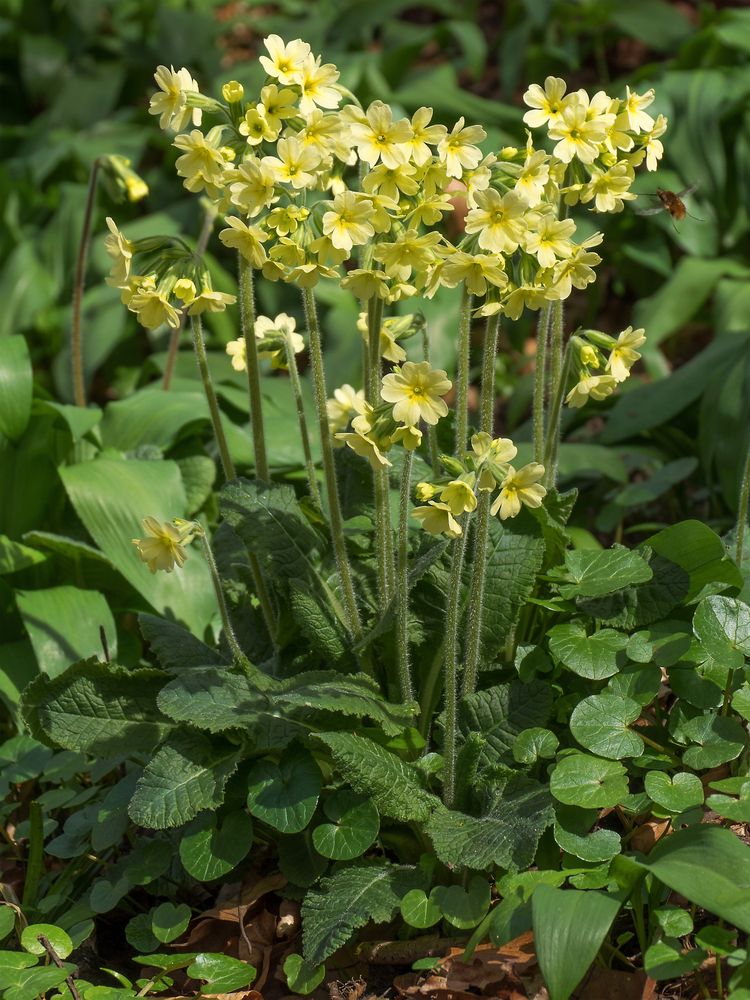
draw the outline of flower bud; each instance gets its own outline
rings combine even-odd
[[[418,501],[424,503],[433,498],[437,492],[437,488],[427,482],[419,482],[415,489],[415,496]]]
[[[183,302],[188,303],[193,301],[196,296],[196,287],[193,281],[188,278],[181,278],[176,281],[173,290],[173,294]]]
[[[131,168],[129,160],[124,157],[116,155],[107,155],[100,158],[100,167],[111,196],[115,199],[121,201],[125,199],[133,203],[141,200],[149,194],[149,188],[146,182]]]
[[[244,88],[242,84],[235,80],[232,80],[223,85],[222,90],[222,96],[229,104],[242,102],[244,94]]]

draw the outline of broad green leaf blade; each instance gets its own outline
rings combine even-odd
[[[235,747],[215,739],[210,741],[200,733],[183,730],[175,733],[159,748],[143,772],[129,807],[129,814],[135,823],[153,829],[162,829],[179,826],[191,820],[203,809],[214,809],[222,804],[226,782],[236,769],[243,753]]]
[[[475,927],[486,915],[490,902],[490,886],[486,877],[474,875],[465,890],[462,886],[436,886],[430,894],[430,900],[437,905],[448,923],[463,930]]]
[[[47,740],[66,749],[81,751],[104,757],[151,750],[172,730],[172,723],[157,710],[156,697],[165,680],[162,672],[154,669],[129,670],[92,659],[77,663],[53,680],[41,675],[27,687],[22,696],[21,710],[28,729],[36,738]]]
[[[32,403],[33,381],[32,369],[27,342],[23,336],[13,335],[0,337],[0,433],[15,442],[23,433],[28,425]]]
[[[220,816],[207,812],[200,815],[187,827],[180,840],[179,853],[184,869],[195,879],[202,882],[212,881],[228,874],[250,851],[253,841],[253,826],[251,818],[242,810],[235,810],[224,816]]]
[[[44,561],[46,557],[43,553],[13,540],[4,535],[0,535],[0,575],[14,573],[26,568]]]
[[[547,989],[551,1000],[568,1000],[594,960],[621,906],[621,901],[617,897],[594,891],[563,890],[542,884],[537,886],[532,897],[532,919],[536,952]]]
[[[577,858],[592,863],[607,861],[619,853],[621,844],[620,835],[614,831],[605,829],[590,830],[598,818],[599,812],[595,809],[583,809],[558,804],[555,810],[554,836],[557,843],[562,849]]]
[[[646,775],[644,780],[645,790],[648,796],[661,807],[675,813],[680,813],[694,806],[702,805],[704,800],[704,790],[702,782],[697,775],[687,772],[680,772],[672,776],[660,771],[649,771]]]
[[[694,632],[708,654],[720,662],[725,661],[728,655],[739,654],[740,658],[738,665],[741,666],[743,656],[750,656],[750,606],[735,598],[718,595],[706,597],[698,606],[693,621]]]
[[[606,760],[581,753],[574,753],[564,757],[557,763],[550,780],[550,791],[557,800],[567,805],[577,806],[581,808],[607,808],[615,806],[628,792],[628,783],[626,770],[619,761]]]
[[[583,699],[575,708],[570,719],[570,728],[573,736],[583,747],[600,756],[617,760],[629,757],[638,757],[643,753],[645,746],[637,731],[628,727],[641,716],[641,706],[634,700],[614,694],[603,693]]]
[[[100,629],[104,629],[111,657],[117,656],[117,633],[115,623],[105,598],[98,592],[65,585],[42,590],[17,591],[16,596],[17,605],[32,644],[41,672],[52,678],[59,676],[72,663],[97,655],[104,656]]]
[[[583,625],[573,623],[557,625],[549,630],[549,647],[552,654],[574,673],[591,680],[603,680],[615,674],[627,661],[625,650],[629,639],[626,635],[609,628],[602,629],[588,636]]]
[[[364,854],[377,838],[380,824],[377,809],[369,798],[342,788],[329,796],[324,803],[324,811],[329,822],[320,824],[313,830],[312,837],[314,847],[324,857],[334,860],[352,860]]]
[[[162,572],[152,574],[137,556],[131,540],[142,534],[141,520],[148,515],[163,521],[186,516],[186,498],[178,466],[168,461],[125,460],[105,456],[95,460],[60,469],[60,474],[74,508],[96,543],[119,571],[156,611],[184,622],[195,635],[202,636],[207,625],[216,613],[214,594],[205,562],[198,548],[191,549],[185,566],[169,574]]]
[[[557,585],[562,598],[569,599],[577,596],[586,597],[600,597],[636,584],[646,582],[654,576],[646,560],[638,553],[620,546],[616,546],[611,549],[598,551],[594,550],[569,550],[565,556],[565,570],[556,570],[554,576],[559,576],[562,582]]]
[[[543,725],[549,719],[552,709],[552,693],[549,684],[543,681],[535,680],[528,683],[515,681],[509,684],[497,685],[475,693],[462,700],[459,715],[459,726],[465,740],[471,733],[479,733],[487,743],[480,759],[486,764],[496,763],[500,758],[509,758],[517,737],[524,730]]]
[[[322,775],[312,755],[308,751],[300,750],[286,753],[278,765],[271,760],[261,760],[252,768],[247,777],[248,791],[247,803],[251,814],[285,834],[298,833],[308,825],[315,811],[322,785]]]
[[[689,520],[671,526],[650,537],[645,542],[653,551],[679,565],[687,572],[690,578],[690,589],[684,600],[690,604],[706,586],[723,584],[727,587],[742,587],[743,580],[740,571],[731,560],[721,539],[711,528],[699,521]]]
[[[202,980],[206,984],[202,992],[214,995],[231,993],[249,986],[258,974],[255,967],[247,963],[223,954],[198,953],[187,967],[187,975],[194,979]]]
[[[203,643],[184,627],[168,620],[144,613],[138,619],[141,633],[160,665],[167,671],[180,672],[202,667],[221,667],[226,666],[217,650]]]
[[[176,904],[166,900],[153,910],[151,918],[151,929],[153,934],[160,943],[170,943],[182,935],[187,928],[191,917],[191,909],[186,903]]]

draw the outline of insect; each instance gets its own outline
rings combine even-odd
[[[698,186],[694,183],[677,193],[661,188],[656,189],[655,195],[660,201],[659,205],[644,209],[636,210],[637,214],[644,216],[653,215],[665,211],[669,213],[673,221],[682,221],[689,214],[682,199],[693,193]]]

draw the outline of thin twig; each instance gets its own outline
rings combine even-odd
[[[65,968],[64,964],[56,952],[51,943],[45,935],[39,934],[37,939],[43,946],[49,957],[56,966],[61,969]],[[72,974],[68,974],[65,981],[74,1000],[82,1000],[76,986]]]

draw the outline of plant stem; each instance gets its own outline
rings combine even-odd
[[[171,332],[162,384],[162,389],[168,392],[173,376],[186,319],[186,311],[182,310],[178,327]],[[204,213],[202,228],[196,243],[195,254],[197,259],[201,259],[205,252],[207,244],[212,232],[216,213],[213,207]]]
[[[295,355],[290,336],[286,336],[285,341],[285,348],[290,381],[295,401],[304,453],[306,470],[310,495],[317,506],[321,508],[321,499],[317,479],[316,471],[311,452],[310,441],[303,401],[300,379]]]
[[[466,451],[468,440],[468,402],[471,324],[471,308],[472,298],[464,283],[462,287],[462,294],[459,318],[459,334],[456,391],[456,412],[455,455],[459,457]]]
[[[550,407],[544,458],[545,472],[544,485],[548,488],[555,485],[557,457],[560,437],[562,407],[572,359],[572,352],[569,345],[565,348],[559,377],[553,387],[554,393]]]
[[[750,498],[750,446],[749,444],[745,462],[741,484],[738,508],[736,531],[736,562],[739,568],[742,562],[744,543],[744,536],[746,528],[748,516],[748,505]]]
[[[373,471],[375,503],[375,527],[379,600],[380,611],[384,613],[391,596],[394,571],[394,558],[391,526],[389,496],[390,485],[387,469],[382,468]],[[383,311],[383,300],[375,296],[368,300],[368,350],[365,392],[367,402],[376,407],[379,398],[381,370],[380,340]]]
[[[558,387],[562,381],[563,387],[567,379],[567,374],[563,374],[564,360],[564,317],[562,301],[555,301],[551,308],[549,373],[547,387],[547,397],[551,400],[555,400]],[[548,415],[548,422],[546,430],[547,437],[544,453],[546,457],[549,450],[550,459],[544,463],[547,468],[544,485],[548,487],[556,485],[557,459],[560,436],[560,409],[553,420],[552,406]]]
[[[380,346],[380,340],[383,312],[383,300],[376,296],[374,296],[368,300],[367,307],[368,337],[367,341],[368,347],[368,354],[367,375],[365,387],[365,394],[367,402],[374,406],[379,398],[381,363]]]
[[[254,328],[255,316],[253,273],[250,265],[240,254],[239,259],[239,289],[241,329],[245,346],[251,428],[252,432],[256,478],[266,482],[270,481],[264,431],[258,355]]]
[[[247,658],[239,645],[231,623],[218,571],[209,541],[202,530],[199,535],[204,553],[209,569],[226,638],[231,650],[234,659],[240,664],[248,665]]]
[[[231,457],[221,421],[220,412],[208,365],[200,315],[191,316],[191,326],[195,353],[199,371],[208,405],[216,442],[220,456],[225,478],[229,480],[236,477],[236,471]]]
[[[437,435],[437,429],[435,425],[428,425],[427,431],[430,456],[430,461],[432,468],[433,475],[438,476],[440,467],[439,462],[439,455]],[[426,323],[422,329],[422,340],[423,358],[431,367],[431,362],[429,338]]]
[[[62,961],[48,938],[42,934],[38,934],[37,939],[42,945],[51,961],[60,969],[64,969],[64,965]],[[65,981],[71,994],[72,1000],[81,1000],[80,994],[77,989],[72,975],[67,975]]]
[[[409,616],[408,553],[408,527],[411,479],[413,452],[405,449],[404,454],[400,495],[397,574],[396,581],[397,605],[397,645],[398,665],[401,699],[403,703],[415,699],[410,670],[408,622]]]
[[[445,720],[444,735],[444,763],[443,800],[446,807],[450,809],[454,806],[456,795],[457,733],[458,723],[458,633],[460,614],[462,573],[466,541],[465,529],[461,536],[455,539],[453,545],[453,557],[447,602],[446,626],[444,648],[444,716]]]
[[[91,227],[100,163],[98,156],[93,162],[90,170],[81,236],[76,263],[73,292],[70,347],[71,351],[73,394],[75,406],[86,407],[86,399],[81,316],[86,267],[91,239]]]
[[[491,494],[487,491],[479,491],[475,524],[475,538],[469,601],[469,612],[465,670],[462,693],[465,698],[475,690],[478,670],[486,577],[487,551],[489,532]],[[499,315],[488,317],[485,335],[480,402],[480,430],[492,436],[494,423],[494,383],[497,342],[500,319]]]
[[[545,409],[547,353],[551,321],[551,304],[546,304],[541,308],[537,329],[533,408],[533,427],[534,459],[538,464],[542,462],[544,453],[545,417]]]
[[[345,608],[350,618],[350,631],[355,640],[360,640],[364,634],[355,595],[351,570],[346,547],[331,435],[326,406],[327,397],[321,341],[313,291],[304,287],[302,294],[310,340],[310,352],[315,401],[318,418],[332,539]]]
[[[43,862],[44,840],[42,808],[37,801],[31,801],[29,808],[29,848],[27,866],[22,901],[22,908],[27,911],[31,908],[36,906],[39,885],[43,871]]]

